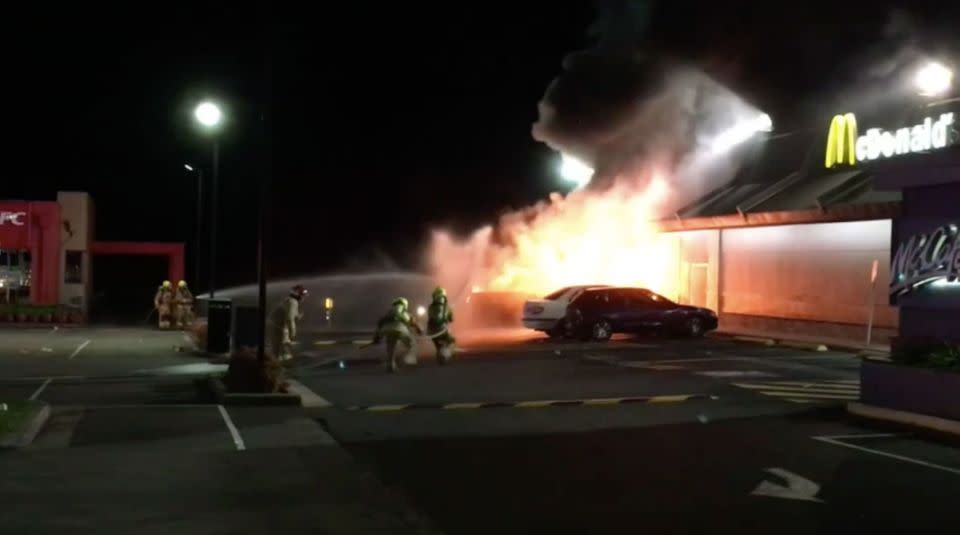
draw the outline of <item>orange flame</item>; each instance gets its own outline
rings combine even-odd
[[[510,291],[542,296],[562,287],[577,284],[603,284],[645,287],[670,297],[676,297],[678,288],[676,271],[677,253],[674,240],[658,232],[655,221],[659,210],[670,191],[663,176],[655,175],[642,189],[622,181],[603,193],[580,190],[563,197],[554,193],[550,201],[501,218],[495,232],[504,245],[493,243],[492,228],[480,229],[468,240],[456,240],[441,232],[435,233],[431,251],[435,274],[440,282],[453,288],[478,286],[491,291]]]

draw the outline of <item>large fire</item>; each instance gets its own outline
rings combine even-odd
[[[562,287],[577,284],[603,284],[645,287],[674,298],[677,292],[676,252],[674,240],[658,232],[655,223],[661,206],[671,192],[663,176],[655,175],[642,187],[624,181],[603,192],[579,190],[564,197],[554,194],[549,201],[502,217],[496,227],[480,229],[468,240],[457,240],[442,232],[435,233],[431,252],[435,274],[442,283],[454,289],[477,288],[492,291],[510,291],[542,296]]]

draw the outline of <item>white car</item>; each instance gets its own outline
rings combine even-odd
[[[529,300],[524,303],[522,321],[523,327],[547,333],[551,337],[564,335],[562,323],[567,313],[567,306],[586,289],[608,287],[604,285],[580,285],[562,288],[538,300]]]

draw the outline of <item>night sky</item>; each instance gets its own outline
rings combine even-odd
[[[270,275],[281,276],[392,262],[413,268],[429,228],[437,223],[466,230],[494,219],[501,210],[528,204],[559,188],[553,151],[530,137],[538,102],[551,80],[560,75],[564,56],[593,42],[587,30],[596,17],[593,2],[558,2],[344,3],[335,7],[287,8],[259,13],[235,3],[200,8],[153,4],[141,11],[81,7],[12,14],[5,19],[5,116],[9,133],[0,198],[51,199],[58,189],[90,191],[96,203],[98,240],[193,241],[196,178],[183,170],[183,162],[209,167],[211,141],[192,125],[191,108],[200,97],[213,96],[226,103],[229,122],[222,131],[220,281],[230,284],[254,280],[256,201],[265,156],[272,155]],[[897,18],[883,2],[778,3],[678,2],[656,3],[645,28],[632,38],[643,51],[667,54],[699,65],[773,116],[778,127],[803,121],[807,106],[857,81],[867,66],[896,46],[882,38]],[[911,2],[914,24],[950,24],[958,18],[942,3]],[[270,112],[271,131],[264,141],[257,116]]]

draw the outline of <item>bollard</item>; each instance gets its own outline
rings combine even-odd
[[[332,311],[334,307],[334,300],[330,297],[326,297],[324,300],[324,319],[326,323],[328,328],[332,326]]]

